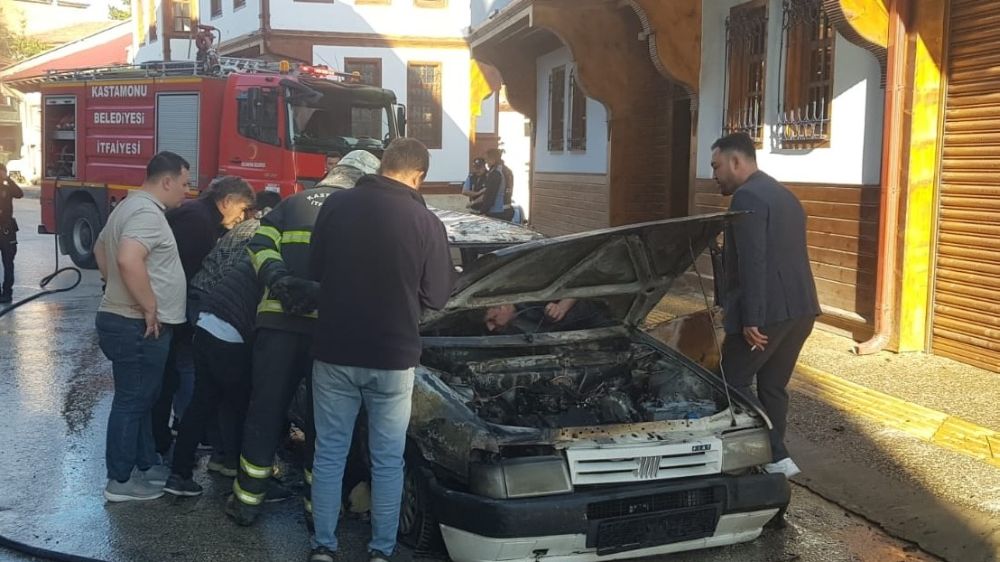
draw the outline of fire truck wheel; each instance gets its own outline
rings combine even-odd
[[[101,228],[99,212],[93,203],[88,202],[75,204],[66,209],[62,224],[60,228],[62,245],[76,266],[85,269],[96,269],[97,265],[93,251],[93,247]]]

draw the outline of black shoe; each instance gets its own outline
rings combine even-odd
[[[323,546],[318,546],[311,551],[307,562],[337,562],[339,559],[335,552]]]
[[[164,491],[176,496],[191,497],[198,496],[203,493],[203,488],[191,479],[185,479],[177,474],[171,474],[164,487]]]
[[[285,486],[275,478],[272,478],[267,481],[267,486],[265,498],[265,503],[272,503],[284,501],[295,496],[296,494],[293,490],[286,486]]]
[[[13,300],[12,293],[8,292],[6,293],[0,294],[0,304],[7,304],[12,303]]]
[[[387,555],[379,551],[372,550],[369,554],[369,562],[390,562],[394,559],[392,555]]]
[[[259,506],[251,506],[238,501],[235,495],[230,495],[227,499],[225,509],[225,514],[236,522],[238,525],[246,527],[253,525],[259,513]]]

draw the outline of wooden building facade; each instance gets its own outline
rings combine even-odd
[[[711,142],[728,131],[745,131],[757,140],[760,167],[793,189],[808,212],[808,243],[827,326],[852,334],[861,354],[880,350],[932,352],[999,372],[1000,365],[1000,175],[1000,57],[992,47],[1000,38],[1000,0],[626,0],[514,0],[471,31],[472,55],[501,69],[512,105],[534,122],[531,194],[533,224],[549,235],[726,208],[708,167]],[[604,128],[588,124],[586,131],[606,134],[607,145],[567,166],[573,153],[574,87],[600,110],[583,118],[602,120]],[[562,87],[560,66],[573,77]]]

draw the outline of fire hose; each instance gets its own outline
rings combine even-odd
[[[41,279],[39,284],[42,291],[13,303],[0,311],[0,318],[17,308],[44,296],[70,291],[78,286],[82,280],[82,272],[77,268],[73,266],[58,268],[58,247],[57,245],[56,270]],[[62,562],[102,562],[97,559],[59,552],[37,547],[0,535],[0,548],[8,549],[41,559]],[[46,288],[56,277],[65,272],[72,272],[76,274],[76,278],[69,286],[53,289]]]
[[[64,267],[55,270],[54,272],[42,278],[39,284],[42,291],[21,300],[15,302],[0,311],[0,317],[4,316],[15,309],[41,297],[64,292],[74,289],[82,282],[82,273],[77,267]],[[46,289],[50,282],[63,272],[72,272],[76,274],[76,278],[69,286],[55,289]]]

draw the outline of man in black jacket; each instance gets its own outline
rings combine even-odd
[[[747,134],[737,133],[718,139],[712,146],[712,166],[722,194],[731,197],[730,211],[742,211],[751,213],[737,218],[726,230],[723,260],[725,276],[723,302],[726,336],[722,351],[722,369],[730,384],[750,396],[753,377],[757,377],[757,397],[774,426],[771,432],[772,462],[764,467],[769,472],[780,472],[790,477],[800,472],[784,445],[788,404],[787,386],[803,344],[811,332],[820,309],[806,245],[806,217],[802,205],[792,192],[757,168],[754,143]]]
[[[192,280],[201,268],[202,262],[222,236],[244,218],[246,209],[254,204],[254,192],[247,182],[238,177],[227,176],[214,181],[200,198],[189,201],[167,213],[166,217],[176,240],[177,248],[188,285],[187,316],[188,323],[175,327],[173,338],[165,369],[161,393],[153,409],[153,431],[157,452],[164,456],[171,445],[170,419],[171,409],[179,420],[182,416],[193,393],[194,381],[194,368],[191,344],[193,333],[192,323],[197,319],[198,293],[190,290]]]
[[[342,478],[358,411],[363,404],[367,413],[372,482],[372,537],[369,547],[372,562],[385,560],[395,552],[403,478],[403,456],[416,366],[421,354],[419,323],[423,309],[441,309],[450,296],[454,274],[444,225],[426,206],[418,191],[429,167],[429,152],[419,140],[396,138],[383,154],[380,176],[363,176],[354,189],[328,197],[314,227],[310,261],[311,276],[320,283],[319,316],[313,337],[313,400],[317,437],[314,463],[313,502],[316,547],[309,557],[312,562],[330,562],[338,546],[335,534],[340,509]]]
[[[485,182],[485,192],[473,202],[472,211],[495,218],[503,218],[505,182],[506,182],[500,158],[500,151],[496,149],[489,149],[486,154],[486,163],[488,167]]]
[[[250,394],[250,364],[256,309],[261,293],[246,247],[260,223],[258,218],[250,218],[239,224],[222,237],[203,262],[203,267],[191,282],[191,290],[199,292],[201,299],[192,344],[194,355],[195,385],[192,399],[180,424],[172,461],[172,472],[164,488],[165,492],[181,496],[201,495],[202,489],[192,478],[196,448],[214,419],[218,419],[220,450],[214,451],[207,468],[230,477],[236,477],[244,421]],[[282,200],[277,193],[264,191],[256,195],[257,211],[265,214]]]
[[[0,162],[0,260],[2,260],[3,277],[2,286],[0,286],[0,304],[11,303],[13,299],[12,290],[14,279],[14,260],[17,249],[17,238],[16,234],[18,230],[17,222],[13,216],[13,199],[22,198],[24,194],[20,187],[8,176],[6,166]]]

